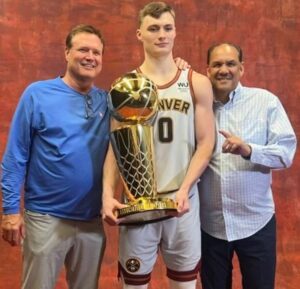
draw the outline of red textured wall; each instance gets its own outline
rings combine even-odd
[[[63,0],[0,0],[0,156],[2,156],[12,115],[21,93],[27,84],[40,79],[52,78],[64,73],[65,64],[63,54],[65,36],[71,27],[80,23],[88,23],[99,27],[104,33],[106,40],[103,71],[96,84],[107,88],[114,79],[123,73],[136,67],[142,61],[142,50],[135,36],[137,12],[148,1],[140,0]],[[205,73],[206,50],[211,43],[225,40],[239,43],[244,50],[246,71],[243,81],[246,85],[263,87],[269,89],[279,96],[287,111],[298,136],[300,131],[300,121],[298,111],[298,104],[300,97],[299,49],[300,45],[299,35],[300,27],[300,2],[296,0],[222,0],[177,0],[171,1],[177,13],[177,40],[175,54],[185,58],[192,64],[195,70]],[[278,259],[276,289],[298,289],[300,281],[300,237],[299,155],[297,155],[293,167],[288,170],[274,173],[273,185],[276,203],[278,227]],[[19,289],[21,261],[20,248],[11,248],[0,240],[0,289]],[[107,228],[108,238],[108,245],[102,270],[101,288],[121,288],[116,279],[117,228]],[[152,288],[167,288],[164,268],[160,262],[153,275]],[[239,271],[235,268],[234,289],[241,288]],[[66,288],[62,277],[56,289]]]

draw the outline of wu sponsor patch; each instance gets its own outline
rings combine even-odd
[[[189,82],[178,82],[177,85],[178,90],[181,92],[185,92],[189,90]]]
[[[126,261],[126,268],[129,272],[133,273],[137,272],[140,268],[140,261],[138,259],[134,258],[131,258]]]

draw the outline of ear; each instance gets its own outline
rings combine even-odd
[[[137,29],[136,34],[138,40],[141,41],[142,41],[141,36],[141,30],[139,29]]]
[[[243,76],[244,72],[244,63],[243,61],[240,65],[240,69],[239,67],[240,73],[240,77]]]
[[[66,46],[65,51],[65,59],[68,63],[68,60],[70,51]]]
[[[206,73],[207,77],[210,78],[210,68],[211,67],[207,66]]]

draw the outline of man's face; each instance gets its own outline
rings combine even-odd
[[[212,84],[216,98],[220,95],[227,95],[237,87],[239,81],[242,76],[244,71],[243,64],[239,60],[238,51],[233,47],[229,45],[225,44],[213,49],[210,56],[210,61],[207,70],[207,74]]]
[[[97,76],[100,72],[102,68],[102,59],[103,45],[101,41],[97,35],[89,33],[79,33],[73,37],[72,42],[72,46],[70,49],[66,49],[65,53],[65,57],[67,62],[67,70],[70,75],[76,79],[82,81],[93,81]]]
[[[176,38],[176,33],[174,17],[168,12],[166,12],[161,15],[159,19],[154,18],[148,15],[143,20],[141,26],[137,31],[137,36],[139,40],[143,43],[145,52],[151,55],[155,55],[160,56],[172,52],[175,36]]]

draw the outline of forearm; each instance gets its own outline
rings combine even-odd
[[[286,146],[276,144],[272,145],[266,145],[266,146],[254,144],[249,144],[252,150],[250,158],[250,161],[256,164],[262,165],[268,167],[272,169],[281,169],[290,167],[292,163],[296,148],[296,140],[294,139]]]
[[[180,188],[180,189],[186,191],[188,194],[194,184],[198,181],[200,177],[206,168],[211,158],[213,149],[212,145],[208,144],[201,144],[203,145],[198,145],[196,150],[190,162],[187,172]]]
[[[108,151],[105,161],[104,165],[103,184],[103,199],[108,198],[113,198],[118,187],[118,185],[120,181],[120,176],[116,161],[114,155],[111,145],[110,144]]]
[[[115,194],[119,187],[120,183],[120,175],[111,145],[110,144],[109,148],[104,165],[103,188],[103,194],[102,198],[103,202],[102,216],[105,221],[111,225],[115,225],[119,223],[122,219],[118,219],[116,211],[126,206],[115,199]]]
[[[2,168],[1,186],[2,194],[2,205],[4,214],[16,214],[20,212],[20,204],[21,194],[20,194],[24,179],[25,173],[25,164],[18,164],[17,161],[10,157],[6,154],[3,159]]]

